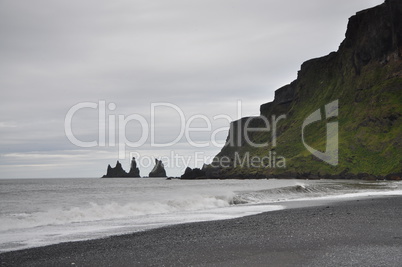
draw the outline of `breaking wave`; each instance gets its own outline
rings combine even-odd
[[[0,230],[7,230],[19,228],[34,227],[48,225],[58,225],[72,223],[86,222],[104,220],[120,219],[147,215],[162,214],[189,211],[205,210],[230,206],[234,204],[234,193],[227,193],[226,195],[216,196],[208,196],[196,195],[189,197],[178,198],[165,201],[151,201],[137,202],[122,204],[114,202],[106,204],[100,204],[92,202],[80,207],[73,207],[65,209],[59,208],[39,212],[10,214],[5,218],[3,217],[0,226]]]
[[[215,195],[205,195],[193,193],[181,196],[176,196],[172,198],[149,201],[143,201],[124,203],[113,202],[102,204],[91,202],[75,207],[57,208],[29,213],[11,213],[2,217],[2,221],[0,224],[0,231],[4,231],[12,229],[29,228],[51,225],[59,225],[86,222],[104,221],[118,219],[135,218],[141,216],[148,216],[160,214],[173,214],[182,212],[208,210],[236,205],[247,205],[268,203],[305,198],[342,195],[355,192],[392,190],[392,186],[388,183],[381,184],[377,182],[372,184],[363,182],[361,184],[351,183],[314,183],[310,184],[298,182],[295,185],[254,191],[241,191],[233,192],[229,191]]]
[[[357,183],[330,183],[310,184],[299,182],[294,185],[285,187],[254,191],[247,191],[241,192],[234,197],[234,203],[237,204],[254,203],[252,204],[268,203],[305,198],[309,198],[326,197],[349,194],[356,193],[372,192],[376,191],[393,190],[399,187],[389,183],[369,183],[365,182]]]
[[[235,218],[285,208],[278,201],[309,199],[319,197],[339,197],[375,194],[381,195],[392,194],[402,195],[401,183],[380,182],[340,181],[261,180],[241,181],[178,181],[174,184],[161,180],[136,180],[134,184],[131,180],[102,181],[108,185],[107,190],[103,189],[105,185],[82,179],[77,182],[72,180],[58,180],[49,185],[39,180],[33,182],[35,186],[31,185],[32,181],[17,181],[8,186],[0,187],[2,201],[4,208],[0,210],[0,251],[6,251],[66,242],[99,238],[112,235],[130,233],[178,223]]]

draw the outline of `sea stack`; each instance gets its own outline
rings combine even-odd
[[[121,177],[125,177],[127,174],[122,167],[121,163],[118,160],[114,168],[109,165],[108,166],[106,175],[105,175],[101,178],[110,178]]]
[[[128,176],[131,177],[140,177],[140,171],[138,167],[137,166],[136,162],[135,157],[133,157],[131,163],[130,172],[129,170]]]
[[[166,170],[165,172],[164,166],[161,160],[155,159],[155,165],[151,172],[149,173],[149,177],[167,177],[166,174]]]
[[[129,173],[126,172],[122,167],[121,163],[118,160],[115,167],[114,168],[109,165],[108,166],[106,175],[105,175],[101,178],[139,178],[140,176],[140,172],[138,168],[134,157],[133,156],[131,163],[131,167]]]

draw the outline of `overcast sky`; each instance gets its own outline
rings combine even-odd
[[[229,126],[229,119],[238,119],[241,101],[241,116],[258,115],[260,104],[271,101],[276,89],[294,80],[302,62],[337,50],[345,34],[348,18],[358,11],[383,3],[379,0],[230,0],[172,0],[61,1],[45,0],[30,1],[1,0],[0,8],[0,178],[99,177],[105,173],[107,164],[114,165],[119,156],[119,142],[124,143],[123,135],[133,144],[141,145],[137,147],[125,147],[126,158],[121,160],[124,168],[129,169],[129,153],[134,151],[141,164],[141,175],[146,176],[152,168],[148,159],[155,157],[168,159],[171,152],[177,160],[190,160],[190,167],[202,167],[203,156],[207,160],[218,153],[226,137],[225,127]],[[212,130],[180,136],[182,119],[191,126],[207,128],[206,118],[210,120]],[[71,108],[80,103],[88,108],[77,109],[72,118],[72,135],[66,136],[65,118]],[[179,176],[186,164],[175,164],[166,167],[168,175]],[[98,145],[87,147],[75,146],[68,137],[85,142],[97,141]],[[154,125],[155,144],[164,144],[177,140],[173,146],[159,147],[151,144],[151,129]],[[99,125],[99,112],[104,102],[106,107],[106,123]],[[127,125],[119,124],[118,115],[127,117],[134,115]],[[164,103],[155,108],[154,124],[151,124],[151,103]],[[105,146],[101,145],[102,132],[106,132]],[[212,131],[220,129],[218,133],[211,142]],[[199,146],[194,148],[189,139]],[[144,119],[149,128],[144,129]],[[109,136],[109,129],[115,136]]]

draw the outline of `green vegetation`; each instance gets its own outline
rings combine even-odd
[[[362,173],[379,176],[402,172],[402,62],[398,44],[393,47],[387,44],[371,42],[362,44],[365,39],[361,32],[357,30],[364,40],[353,40],[360,45],[352,45],[350,40],[346,39],[337,52],[324,57],[308,61],[303,64],[297,79],[291,85],[294,91],[294,95],[291,103],[282,103],[276,98],[261,115],[269,118],[273,115],[279,116],[284,113],[288,116],[277,124],[277,147],[271,147],[272,136],[270,132],[255,132],[249,135],[252,141],[259,143],[269,142],[270,146],[262,148],[258,148],[248,145],[245,141],[242,145],[233,147],[225,146],[216,158],[227,156],[233,159],[235,153],[242,155],[248,153],[252,156],[264,157],[271,151],[286,158],[286,168],[243,168],[235,166],[221,170],[221,175],[225,177],[254,177],[259,175],[264,176],[309,174],[311,176],[324,177],[328,175],[345,177],[345,174],[354,175]],[[305,141],[312,147],[324,153],[326,146],[326,123],[330,121],[337,121],[339,125],[339,164],[335,166],[330,165],[313,156],[303,145],[301,137],[302,123],[309,115],[318,109],[335,100],[339,101],[339,117],[310,124],[305,129]],[[380,17],[371,20],[380,28],[369,34],[374,36],[385,34],[379,21],[388,19]],[[371,60],[362,63],[356,56],[364,52],[360,52],[361,47],[369,51]],[[377,54],[378,47],[389,47],[388,51]],[[365,19],[364,12],[357,15]],[[383,42],[387,42],[385,38],[377,38]],[[358,25],[349,25],[349,27],[361,27]],[[256,122],[260,127],[264,125]]]

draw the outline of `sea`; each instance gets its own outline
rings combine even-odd
[[[354,198],[367,196],[392,195],[402,195],[402,182],[388,181],[332,180],[294,180],[272,179],[246,180],[186,180],[159,178],[104,179],[78,178],[69,179],[0,179],[0,252],[43,246],[65,242],[95,239],[147,230],[181,223],[229,219],[282,209],[286,207],[285,203],[328,198]]]

